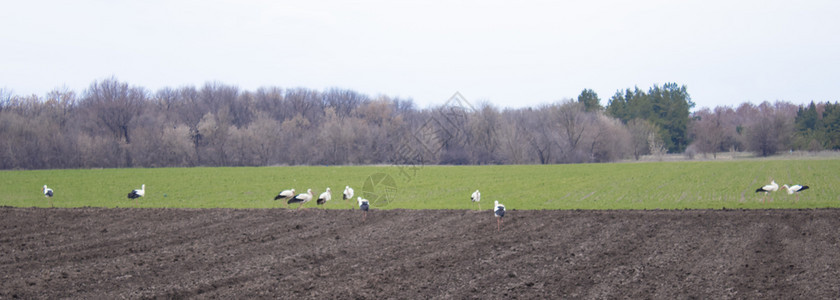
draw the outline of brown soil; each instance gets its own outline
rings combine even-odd
[[[835,298],[840,296],[840,256],[838,250],[840,210],[636,211],[508,211],[501,233],[496,233],[496,222],[490,211],[397,210],[371,211],[364,223],[359,211],[318,210],[290,211],[283,209],[249,210],[217,209],[78,209],[0,208],[0,299],[23,298],[179,298],[190,297],[236,299],[251,298],[343,298],[366,299],[401,298],[707,298],[716,299],[739,298]]]

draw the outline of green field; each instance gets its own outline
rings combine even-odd
[[[482,192],[482,209],[490,209],[494,200],[498,200],[511,209],[649,209],[750,208],[807,208],[840,207],[840,159],[802,159],[798,160],[758,160],[695,162],[668,162],[550,165],[482,166],[384,166],[189,168],[0,171],[0,205],[22,207],[50,207],[49,201],[39,192],[44,184],[55,190],[54,207],[135,207],[135,203],[126,198],[127,193],[146,183],[146,196],[138,200],[136,207],[223,208],[261,208],[284,207],[285,203],[272,199],[282,189],[294,188],[300,193],[311,187],[316,198],[327,186],[332,188],[333,199],[323,207],[333,209],[349,208],[356,203],[340,199],[345,185],[353,186],[357,195],[370,199],[374,208],[445,209],[475,209],[468,197],[476,188]],[[807,184],[811,188],[801,193],[799,201],[783,192],[772,193],[765,204],[761,202],[762,194],[754,193],[755,189],[768,183],[772,177],[779,184]],[[303,207],[317,207],[314,200]]]

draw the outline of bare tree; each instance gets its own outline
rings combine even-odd
[[[322,98],[319,92],[313,90],[301,88],[295,89],[287,89],[284,98],[285,110],[287,110],[291,113],[284,119],[295,118],[299,115],[312,123],[324,115]]]
[[[369,101],[368,97],[351,90],[347,90],[335,88],[331,88],[322,94],[323,101],[323,105],[334,109],[336,116],[340,118],[344,118],[350,116],[354,109],[365,102]]]
[[[286,110],[284,106],[284,90],[278,87],[260,87],[254,94],[256,110],[267,114],[274,119],[281,122],[287,118],[292,117],[291,110]]]
[[[270,165],[279,163],[279,158],[278,153],[282,145],[280,141],[280,122],[272,118],[267,113],[258,113],[256,119],[247,127],[251,137],[250,144],[253,149],[255,165]]]
[[[323,163],[332,165],[341,164],[345,164],[350,162],[355,139],[356,135],[349,121],[345,122],[346,119],[341,119],[337,116],[336,111],[331,107],[327,107],[320,131],[318,147],[321,153]]]
[[[711,153],[715,159],[717,152],[724,151],[735,146],[736,142],[737,128],[735,120],[735,111],[731,108],[723,106],[724,107],[716,107],[712,110],[705,108],[696,111],[693,115],[692,121],[689,126],[690,137],[693,139],[692,148],[704,154]]]
[[[609,162],[624,158],[630,152],[631,136],[627,128],[620,120],[608,116],[599,110],[594,116],[596,120],[595,130],[592,131],[590,140],[591,142],[589,152],[592,157],[594,162]]]
[[[747,128],[747,139],[750,150],[761,156],[767,156],[772,155],[790,145],[793,125],[792,120],[789,116],[789,112],[783,109],[785,107],[774,106],[765,101],[758,106],[758,113]]]
[[[66,129],[67,125],[76,109],[77,105],[76,93],[65,88],[63,89],[56,89],[47,94],[48,103],[54,103],[53,113],[52,117],[58,120],[59,126],[62,130]]]
[[[152,107],[158,114],[162,114],[164,117],[162,121],[167,122],[171,120],[177,120],[179,111],[178,109],[181,102],[179,91],[171,88],[163,88],[156,92],[152,102]]]
[[[648,136],[648,143],[650,150],[649,150],[651,154],[661,160],[667,151],[665,144],[661,137],[654,132],[650,132]]]
[[[103,129],[119,144],[119,150],[115,152],[124,162],[116,166],[132,166],[131,152],[126,150],[132,142],[131,123],[142,111],[146,98],[146,92],[143,88],[131,87],[126,83],[120,82],[113,77],[99,82],[95,82],[89,87],[79,105],[86,110],[87,114],[94,122],[94,126],[99,127],[93,130]]]
[[[367,129],[366,136],[376,141],[367,145],[363,154],[366,160],[377,162],[385,162],[394,158],[393,153],[397,152],[398,141],[409,132],[405,123],[403,114],[398,114],[394,104],[388,97],[380,97],[380,98],[364,103],[357,108],[355,114],[358,118],[363,119],[367,125]]]
[[[497,109],[488,102],[482,102],[476,112],[470,115],[468,119],[470,135],[469,148],[472,155],[472,159],[471,163],[475,164],[498,163],[497,155],[499,147],[499,131],[502,123],[501,116]]]
[[[253,101],[249,94],[240,95],[239,87],[214,82],[210,82],[205,84],[199,93],[200,100],[208,107],[209,111],[215,113],[217,118],[223,116],[218,112],[225,111],[225,123],[242,128],[250,122],[253,114],[251,107]]]
[[[557,128],[556,113],[552,112],[555,107],[546,105],[541,107],[537,110],[526,109],[521,111],[522,115],[520,117],[521,122],[518,123],[520,126],[517,131],[524,135],[531,149],[536,155],[540,164],[556,163],[554,155],[557,150],[560,138]]]
[[[314,145],[316,141],[309,132],[312,125],[309,120],[304,117],[300,112],[296,116],[281,123],[281,142],[284,156],[282,160],[290,165],[311,164],[311,152],[315,149]]]
[[[0,88],[0,112],[2,112],[6,109],[10,108],[12,104],[13,93],[10,91],[4,88]]]
[[[485,101],[476,108],[460,101],[426,109],[417,109],[412,101],[382,96],[371,98],[353,91],[334,88],[321,92],[305,88],[287,89],[267,87],[252,92],[219,83],[208,83],[201,87],[162,88],[151,97],[143,90],[111,78],[91,85],[80,97],[66,89],[54,89],[43,98],[33,95],[17,96],[0,89],[0,168],[124,167],[260,165],[285,164],[373,164],[380,163],[409,164],[565,163],[614,161],[632,155],[637,159],[646,154],[662,154],[668,143],[681,146],[685,139],[675,140],[650,121],[631,119],[625,125],[599,108],[597,95],[587,89],[576,99],[530,108],[500,110]],[[733,110],[727,107],[697,110],[690,125],[691,148],[716,156],[717,151],[749,149],[760,155],[769,155],[793,145],[793,122],[799,107],[787,102],[766,103],[756,106],[746,103]],[[606,109],[616,116],[642,115],[653,120],[657,103],[628,91],[627,98],[640,98],[634,105],[619,106],[620,92]],[[670,99],[671,94],[662,94],[662,101]],[[827,109],[817,105],[817,114]]]
[[[712,153],[713,157],[716,158],[716,154],[720,149],[723,138],[724,129],[723,125],[722,116],[718,113],[714,113],[708,108],[704,108],[695,112],[691,123],[689,123],[689,133],[693,140],[692,145],[703,154]]]
[[[651,134],[656,135],[657,130],[655,126],[646,120],[640,119],[633,119],[628,122],[627,127],[631,137],[630,145],[631,151],[635,159],[638,160],[642,156],[651,153],[650,151],[651,147],[649,143]]]
[[[82,100],[82,105],[89,109],[94,116],[98,123],[108,129],[116,140],[122,141],[127,144],[131,144],[130,124],[133,119],[140,114],[146,97],[146,93],[144,89],[135,87],[129,87],[127,83],[117,81],[114,77],[98,82],[94,82],[86,92]]]
[[[227,114],[227,110],[223,110],[215,114],[208,112],[201,120],[198,125],[198,133],[201,137],[201,141],[196,152],[200,165],[223,166],[228,165],[229,161],[225,151],[225,146],[228,141],[230,126]]]
[[[571,100],[567,100],[554,109],[562,138],[564,147],[562,151],[563,155],[563,162],[568,163],[577,163],[586,162],[590,156],[585,150],[580,147],[584,138],[587,137],[587,131],[594,130],[595,125],[594,113],[587,113],[585,109],[584,103]]]
[[[524,115],[518,110],[507,109],[502,112],[503,121],[500,127],[499,134],[499,155],[503,163],[518,164],[533,163],[529,156],[529,140],[525,138],[526,134],[519,131],[523,128],[519,124],[524,121],[520,118]]]

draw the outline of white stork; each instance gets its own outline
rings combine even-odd
[[[135,207],[137,203],[137,202],[136,198],[143,197],[145,193],[145,184],[141,184],[141,189],[136,189],[130,192],[127,197],[130,199],[134,199],[135,203]]]
[[[789,186],[786,184],[782,186],[782,189],[786,189],[788,194],[790,195],[792,194],[796,194],[796,201],[800,200],[799,199],[799,192],[803,191],[804,190],[809,189],[809,186],[805,185],[795,185]]]
[[[497,231],[500,231],[500,225],[505,214],[505,206],[497,201],[495,201],[494,207],[494,213],[497,219]]]
[[[51,198],[53,197],[53,190],[47,187],[47,185],[44,185],[42,189],[43,194],[44,192],[45,197],[49,198],[49,200],[51,207],[53,207],[53,203]]]
[[[351,187],[347,186],[346,186],[344,191],[343,194],[343,200],[353,199],[352,198],[354,194],[354,190]]]
[[[478,207],[480,211],[480,199],[481,195],[478,189],[476,191],[472,193],[471,197],[471,201],[474,203],[478,203]]]
[[[771,180],[771,184],[766,185],[760,188],[756,189],[756,193],[760,192],[764,192],[764,196],[762,200],[763,203],[768,193],[777,191],[779,189],[779,185],[773,180]]]
[[[325,192],[321,193],[318,198],[316,202],[318,205],[322,205],[331,200],[331,189],[328,187],[327,187]]]
[[[298,194],[291,198],[287,201],[287,205],[289,204],[296,203],[300,203],[297,209],[301,209],[302,205],[312,200],[313,197],[312,190],[308,188],[307,193],[304,193]]]
[[[276,202],[276,200],[287,199],[293,197],[295,194],[295,189],[291,189],[289,190],[284,190],[279,193],[278,194],[274,199]]]
[[[359,207],[363,212],[363,223],[366,219],[366,216],[367,212],[369,209],[369,201],[360,197],[357,198],[359,206]]]

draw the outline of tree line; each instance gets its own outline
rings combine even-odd
[[[53,90],[44,97],[14,95],[0,89],[0,168],[6,169],[306,165],[393,164],[540,164],[608,162],[654,154],[675,153],[715,155],[722,151],[750,151],[767,156],[788,149],[807,150],[840,149],[840,110],[837,103],[812,103],[806,107],[783,102],[753,104],[745,103],[737,107],[702,108],[692,113],[693,104],[685,86],[670,83],[643,91],[639,88],[620,90],[602,106],[600,97],[590,89],[584,89],[578,97],[527,108],[499,108],[486,101],[473,105],[458,94],[444,104],[420,109],[411,100],[381,96],[372,97],[349,90],[334,88],[320,91],[304,88],[263,87],[253,91],[241,90],[236,86],[213,82],[197,87],[164,88],[154,92],[110,78],[94,82],[80,94],[70,90]]]

